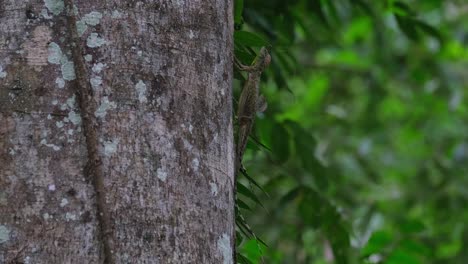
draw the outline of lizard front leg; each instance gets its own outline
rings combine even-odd
[[[240,71],[248,72],[252,72],[256,70],[256,66],[254,65],[248,66],[243,64],[238,60],[240,59],[235,58],[234,60],[234,64],[236,68]]]

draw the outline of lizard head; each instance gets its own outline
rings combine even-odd
[[[271,61],[271,55],[269,53],[268,49],[266,47],[262,47],[258,55],[258,59],[259,61],[263,61],[262,69],[263,71],[266,67],[267,68]]]

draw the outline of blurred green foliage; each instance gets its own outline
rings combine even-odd
[[[468,122],[468,111],[466,102],[468,83],[468,4],[465,0],[383,1],[359,0],[235,0],[235,55],[245,63],[249,63],[260,46],[271,46],[273,61],[263,80],[261,90],[268,100],[268,110],[257,117],[254,137],[266,147],[251,141],[244,159],[249,178],[240,177],[238,183],[245,187],[239,195],[240,211],[255,234],[246,231],[238,237],[239,263],[383,263],[387,264],[448,263],[468,263]],[[238,72],[235,93],[239,93],[243,77]],[[256,236],[264,240],[267,247],[257,241]],[[255,182],[265,190],[268,196],[256,187]]]

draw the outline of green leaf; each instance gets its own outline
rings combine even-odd
[[[424,244],[418,241],[406,239],[402,241],[399,247],[409,252],[411,252],[417,255],[422,256],[430,257],[431,253],[431,250]]]
[[[242,233],[238,231],[236,231],[236,246],[239,246],[243,241],[244,237]]]
[[[286,73],[290,74],[294,74],[296,70],[297,62],[292,54],[286,50],[287,51],[279,51],[272,54],[274,63],[275,62],[279,62]]]
[[[246,171],[242,170],[241,169],[242,175],[244,175],[246,177],[249,182],[250,183],[254,185],[259,189],[266,195],[269,196],[267,192],[251,177],[250,177]]]
[[[256,47],[271,46],[268,42],[258,35],[257,34],[246,31],[235,31],[234,34],[234,39],[236,43],[250,47]]]
[[[427,34],[435,38],[439,41],[439,43],[443,44],[444,41],[441,33],[434,27],[420,20],[414,20],[414,22],[418,27],[421,30]]]
[[[351,0],[351,2],[354,6],[355,5],[361,9],[366,13],[371,16],[373,16],[373,12],[372,9],[369,4],[362,0]]]
[[[391,11],[395,14],[399,16],[415,16],[416,14],[406,3],[399,1],[394,1],[392,7],[391,6]]]
[[[256,56],[252,53],[247,50],[246,48],[241,45],[236,45],[234,49],[234,52],[235,56],[242,64],[249,65],[252,63]]]
[[[249,134],[249,137],[254,143],[263,148],[266,150],[271,152],[271,148],[270,148],[261,142],[256,137],[251,134],[250,136]]]
[[[328,184],[327,174],[327,170],[315,156],[316,140],[310,135],[297,123],[293,121],[287,120],[286,124],[292,129],[296,152],[302,162],[304,169],[312,174],[314,178],[316,184],[318,188],[327,188]]]
[[[415,256],[409,252],[406,251],[402,249],[396,249],[396,250],[392,252],[385,263],[386,264],[403,264],[401,263],[410,264],[421,264],[422,262]]]
[[[264,255],[265,247],[262,246],[258,244],[258,243],[255,239],[251,239],[244,244],[242,248],[242,252],[247,256],[249,260],[253,261],[254,263],[258,263],[258,262],[263,255]]]
[[[254,193],[248,188],[239,182],[237,182],[237,192],[244,195],[245,196],[249,198],[256,203],[263,207],[262,203],[260,201]]]
[[[256,241],[261,242],[259,243],[265,247],[269,247],[268,246],[262,239],[257,236],[255,236]]]
[[[294,188],[288,192],[280,199],[279,204],[281,206],[285,205],[285,204],[290,202],[298,197],[302,189],[302,187],[300,186],[295,188]]]
[[[240,198],[236,199],[236,203],[239,207],[240,208],[251,211],[253,210],[244,202],[240,199],[238,199]]]
[[[334,224],[327,226],[327,237],[329,238],[337,264],[343,264],[348,263],[348,251],[350,244],[349,235],[347,231],[341,223],[334,223]],[[338,222],[337,219],[334,221]]]
[[[289,157],[289,134],[284,125],[280,123],[276,123],[272,129],[271,134],[272,132],[272,144],[271,146],[273,155],[274,155],[276,161],[281,164],[287,161]]]
[[[304,222],[314,228],[319,228],[322,223],[323,219],[324,204],[318,193],[314,190],[310,188],[302,188],[302,198],[299,204],[299,213]]]
[[[287,82],[287,78],[278,63],[274,60],[273,60],[270,66],[274,74],[273,75],[274,80],[276,84],[280,89],[284,89],[288,90],[292,95],[293,93],[291,89],[290,91],[290,89]]]
[[[236,225],[240,231],[244,236],[248,238],[253,237],[254,234],[253,233],[249,227],[246,224],[240,217],[236,217]]]
[[[245,256],[240,253],[237,253],[236,255],[237,261],[238,263],[243,264],[252,264],[252,262]]]
[[[326,12],[328,17],[331,18],[328,20],[331,20],[336,23],[339,22],[339,18],[338,14],[334,1],[326,0],[324,1],[322,1],[323,6],[322,6],[324,11]]]
[[[242,18],[242,14],[244,7],[244,0],[235,0],[234,7],[234,22],[239,25],[243,23]]]
[[[414,41],[418,41],[420,38],[416,25],[413,20],[407,18],[407,17],[396,15],[396,20],[399,27],[408,38]]]
[[[463,242],[459,240],[455,240],[453,241],[446,241],[440,244],[437,248],[436,252],[436,256],[443,259],[448,258],[452,258],[458,254],[463,250]]]
[[[314,0],[316,1],[306,1],[306,2],[308,5],[308,9],[312,11],[316,17],[322,24],[324,26],[328,29],[330,29],[330,25],[326,16],[324,12],[324,9],[322,1]]]
[[[425,226],[424,225],[421,221],[417,220],[410,220],[406,221],[400,225],[401,231],[408,234],[415,233],[419,233],[425,230]]]
[[[362,253],[360,253],[364,256],[368,256],[377,253],[381,253],[383,252],[385,248],[391,244],[393,238],[392,234],[386,231],[378,231],[374,232],[364,248],[362,249]]]
[[[242,214],[238,208],[239,207],[235,207],[235,222],[238,229],[246,238],[255,237],[255,235],[251,229],[246,222],[246,221]]]
[[[241,232],[247,237],[252,238],[253,238],[262,244],[266,247],[268,247],[266,243],[255,234],[251,228],[250,228],[241,214],[239,214],[236,218],[236,224]]]

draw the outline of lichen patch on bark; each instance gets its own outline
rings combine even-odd
[[[91,33],[88,37],[86,42],[88,47],[92,48],[96,48],[101,46],[105,44],[106,44],[106,40],[103,39],[105,38],[100,37],[98,33]]]
[[[0,244],[7,242],[10,238],[9,235],[10,237],[10,231],[6,226],[2,225],[0,225]]]
[[[0,66],[0,79],[2,79],[6,77],[7,75],[7,71],[6,73],[1,65]]]
[[[45,5],[48,10],[55,15],[59,15],[64,9],[64,4],[63,0],[44,0]]]
[[[55,80],[59,88],[63,88],[65,84],[64,81],[68,81],[76,79],[75,71],[75,67],[73,62],[69,60],[66,54],[63,53],[59,45],[54,42],[50,42],[47,49],[48,54],[47,59],[48,62],[54,64],[59,64],[62,75],[62,77]]]

